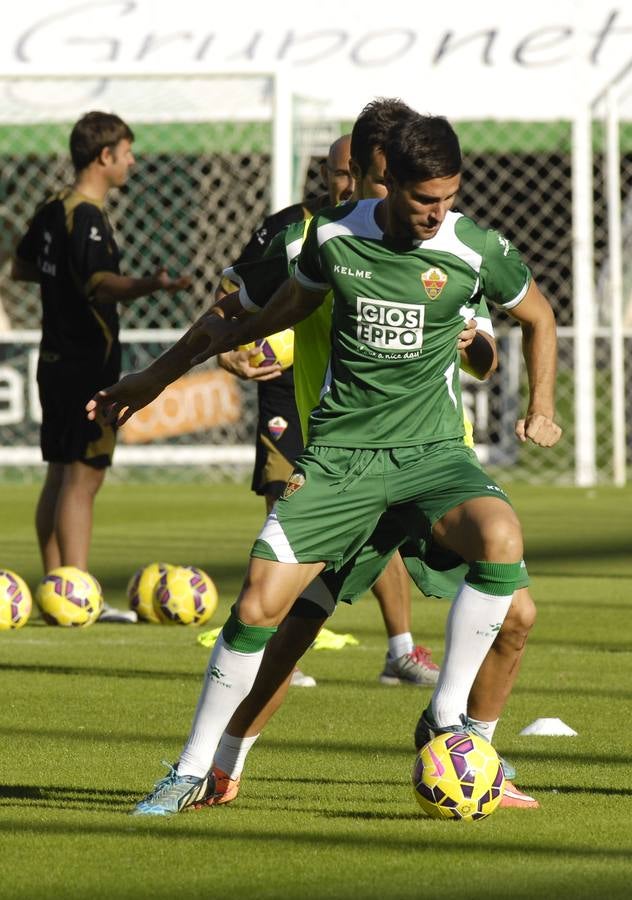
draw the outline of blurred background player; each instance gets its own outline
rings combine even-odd
[[[295,460],[305,447],[308,414],[316,404],[328,358],[318,362],[314,378],[312,360],[304,364],[301,359],[294,361],[300,372],[296,381],[293,366],[282,372],[279,366],[254,367],[249,362],[257,350],[235,350],[218,356],[220,366],[240,378],[256,381],[258,406],[256,453],[251,489],[265,498],[267,515],[281,494],[293,470]],[[328,191],[314,200],[293,205],[267,218],[252,236],[231,269],[236,272],[245,263],[253,262],[269,252],[270,244],[284,233],[287,226],[310,222],[314,211],[352,199],[385,196],[382,159],[376,168],[372,153],[393,123],[395,116],[408,108],[401,102],[399,106],[377,107],[368,119],[371,135],[358,134],[356,142],[357,161],[351,162],[351,135],[344,135],[334,141],[319,171]],[[393,686],[403,683],[424,686],[435,685],[440,668],[432,661],[430,649],[413,642],[410,581],[400,558],[397,553],[373,588],[384,621],[388,642],[384,668],[379,677],[381,683]],[[227,271],[215,296],[218,300],[236,288]],[[315,680],[297,669],[292,676],[292,685],[313,686]],[[363,179],[362,191],[356,191],[358,177]],[[313,322],[299,326],[313,328]],[[286,253],[281,242],[279,252]]]
[[[303,449],[304,443],[294,395],[295,388],[293,366],[283,369],[277,365],[262,367],[252,366],[251,361],[258,350],[237,350],[218,355],[218,363],[227,371],[242,379],[257,382],[257,416],[255,458],[251,487],[256,494],[265,498],[266,516],[283,491],[292,472],[294,461]],[[326,193],[285,208],[267,217],[246,244],[234,266],[260,259],[266,251],[274,237],[290,224],[309,221],[316,210],[350,199],[354,185],[349,167],[350,147],[350,135],[343,135],[331,144],[326,160],[320,166],[321,177],[327,189]],[[296,667],[291,676],[291,685],[301,687],[314,687],[316,680]],[[224,275],[216,293],[217,301],[236,289],[235,285]]]
[[[42,309],[42,331],[37,376],[42,411],[41,450],[48,467],[36,511],[36,531],[45,573],[63,564],[87,571],[93,520],[94,499],[112,462],[116,429],[100,420],[86,421],[84,405],[94,391],[119,377],[121,361],[117,302],[129,302],[162,289],[172,293],[189,286],[188,277],[171,278],[163,268],[150,277],[134,278],[119,274],[120,254],[104,206],[109,190],[124,186],[135,160],[132,152],[133,132],[117,115],[95,111],[85,114],[73,127],[70,137],[70,153],[76,176],[72,186],[64,188],[40,205],[17,247],[11,274],[13,279],[35,282],[40,286]],[[129,611],[115,610],[105,604],[101,620],[136,621]]]

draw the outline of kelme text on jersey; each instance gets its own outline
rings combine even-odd
[[[333,272],[337,274],[348,275],[356,278],[360,278],[370,280],[372,277],[372,272],[367,270],[362,269],[355,267],[350,267],[338,264],[333,265]]]

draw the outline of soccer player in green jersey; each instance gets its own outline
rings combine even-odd
[[[39,206],[17,247],[11,278],[39,283],[42,306],[42,332],[37,377],[42,410],[41,449],[48,468],[36,511],[36,530],[45,573],[61,565],[87,570],[95,497],[111,464],[115,443],[115,428],[101,420],[86,421],[85,404],[95,391],[119,377],[121,355],[117,306],[162,290],[173,293],[188,286],[188,277],[171,278],[163,268],[151,276],[136,278],[121,274],[119,250],[104,205],[109,192],[124,185],[135,160],[132,151],[133,131],[115,114],[93,111],[81,117],[70,132],[70,152],[76,175],[73,185],[62,189]],[[129,615],[106,606],[101,620],[129,621]]]
[[[293,606],[291,626],[286,622],[282,631],[268,647],[253,690],[240,706],[220,741],[213,768],[215,783],[210,803],[228,802],[236,796],[245,758],[261,730],[284,697],[283,687],[270,698],[272,684],[278,681],[283,664],[297,659],[300,649],[307,646],[320,627],[318,619],[306,617],[303,599]],[[473,686],[468,705],[468,725],[491,740],[501,711],[517,675],[528,632],[534,620],[535,608],[526,586],[516,591],[511,610]],[[353,132],[354,157],[352,163],[356,187],[353,200],[385,196],[383,147],[388,127],[400,123],[411,110],[400,102],[386,99],[369,104],[356,121]],[[331,297],[327,299],[316,311],[296,327],[296,371],[295,386],[300,418],[306,436],[309,412],[317,405],[330,354]],[[287,265],[291,272],[300,252],[306,230],[305,222],[288,226],[274,238],[266,254],[269,262],[276,256],[281,271],[275,274],[269,267],[265,275],[272,280],[261,282],[261,265],[236,264],[227,271],[233,281],[239,282],[243,307],[258,310],[262,295],[265,300],[273,285],[284,280]],[[452,597],[462,574],[455,567],[439,574],[418,560],[418,547],[407,547],[407,561],[422,592]],[[461,364],[478,377],[485,377],[496,361],[484,335],[494,335],[484,300],[476,312],[478,331],[476,345],[461,353]],[[538,803],[508,782],[502,805],[535,808]],[[515,778],[515,771],[503,760],[507,778]],[[407,590],[407,578],[404,570],[402,590]],[[332,613],[320,597],[326,615]],[[398,553],[393,560],[403,567]]]
[[[454,379],[457,325],[462,326],[461,308],[480,292],[511,309],[523,325],[532,392],[528,415],[518,425],[519,437],[547,446],[559,440],[560,431],[553,421],[554,326],[551,311],[510,244],[493,232],[487,233],[449,210],[459,183],[460,156],[455,135],[443,120],[419,117],[412,132],[407,126],[387,154],[391,195],[380,204],[368,202],[317,217],[303,250],[282,325],[306,316],[323,299],[325,287],[334,287],[334,348],[330,391],[312,417],[312,444],[255,546],[245,586],[214,650],[202,699],[215,710],[215,742],[240,697],[249,692],[266,642],[306,583],[328,563],[339,569],[352,557],[386,508],[408,506],[411,534],[429,536],[470,562],[469,571],[450,612],[445,668],[425,722],[428,729],[462,728],[471,683],[503,619],[520,576],[522,547],[519,525],[501,490],[480,469],[464,445],[458,382]],[[174,773],[160,787],[161,794],[177,794],[175,810],[193,802],[206,791],[206,778]],[[229,325],[225,332],[227,346],[256,334]],[[273,302],[260,334],[268,333],[277,310]],[[105,393],[102,401],[125,404],[124,396]],[[428,306],[445,291],[445,303]],[[432,359],[441,370],[438,377],[432,374]],[[167,810],[155,804],[152,812],[163,815]],[[370,291],[357,280],[373,281]],[[398,368],[403,378],[391,377]],[[362,266],[353,255],[360,251]]]
[[[257,380],[258,408],[256,458],[252,484],[253,490],[264,494],[268,513],[281,494],[306,441],[309,413],[317,405],[329,357],[331,304],[329,299],[311,316],[297,327],[294,366],[281,374],[279,367],[253,368],[249,363],[249,351],[237,350],[218,356],[219,365],[241,378]],[[265,289],[271,294],[288,276],[288,267],[292,270],[314,211],[325,206],[333,207],[350,198],[348,190],[354,188],[353,199],[381,198],[386,195],[382,146],[390,129],[413,110],[400,101],[383,99],[370,104],[361,114],[354,126],[355,159],[351,160],[351,135],[344,135],[332,143],[321,173],[328,190],[329,203],[310,207],[297,204],[268,219],[248,243],[237,261],[225,271],[220,290],[223,297],[228,287],[254,278],[259,282],[261,269],[257,247],[265,247]],[[411,684],[431,687],[436,684],[439,668],[431,657],[431,650],[413,641],[409,579],[399,554],[395,554],[372,588],[379,605],[387,634],[388,646],[380,681],[388,685]],[[292,676],[292,684],[316,683],[297,669]],[[279,415],[284,429],[279,436],[270,427]],[[479,329],[483,330],[489,321],[480,319]],[[278,224],[287,220],[285,227],[277,228]]]

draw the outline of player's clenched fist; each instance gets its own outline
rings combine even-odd
[[[537,445],[543,447],[550,447],[556,444],[562,436],[562,428],[550,418],[541,414],[528,415],[523,419],[518,420],[515,430],[517,437],[523,442],[530,440]]]

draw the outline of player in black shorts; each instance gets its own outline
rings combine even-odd
[[[223,368],[243,379],[256,381],[258,404],[256,455],[252,481],[252,491],[265,498],[267,514],[280,496],[293,470],[293,462],[303,449],[302,434],[294,397],[294,381],[292,367],[282,371],[279,366],[254,367],[249,364],[249,357],[258,351],[238,350],[220,355],[218,362]],[[321,165],[321,176],[328,192],[311,200],[294,204],[268,216],[250,238],[234,265],[258,259],[263,255],[273,238],[287,225],[310,219],[317,210],[350,199],[354,188],[354,182],[349,168],[350,148],[350,135],[343,135],[332,143],[327,158]],[[217,300],[236,287],[224,278],[216,294]]]
[[[84,405],[96,390],[109,384],[120,375],[121,356],[117,302],[128,302],[162,289],[172,293],[188,286],[188,277],[171,278],[163,268],[150,277],[134,278],[120,274],[120,254],[103,204],[110,189],[124,186],[134,159],[132,151],[133,131],[117,115],[90,111],[75,124],[70,135],[70,151],[76,174],[75,182],[41,203],[16,249],[11,278],[39,283],[42,307],[42,331],[37,376],[42,411],[41,450],[48,469],[36,510],[36,529],[45,572],[64,564],[87,570],[92,527],[94,499],[102,483],[115,446],[115,428],[100,421],[87,421]]]

